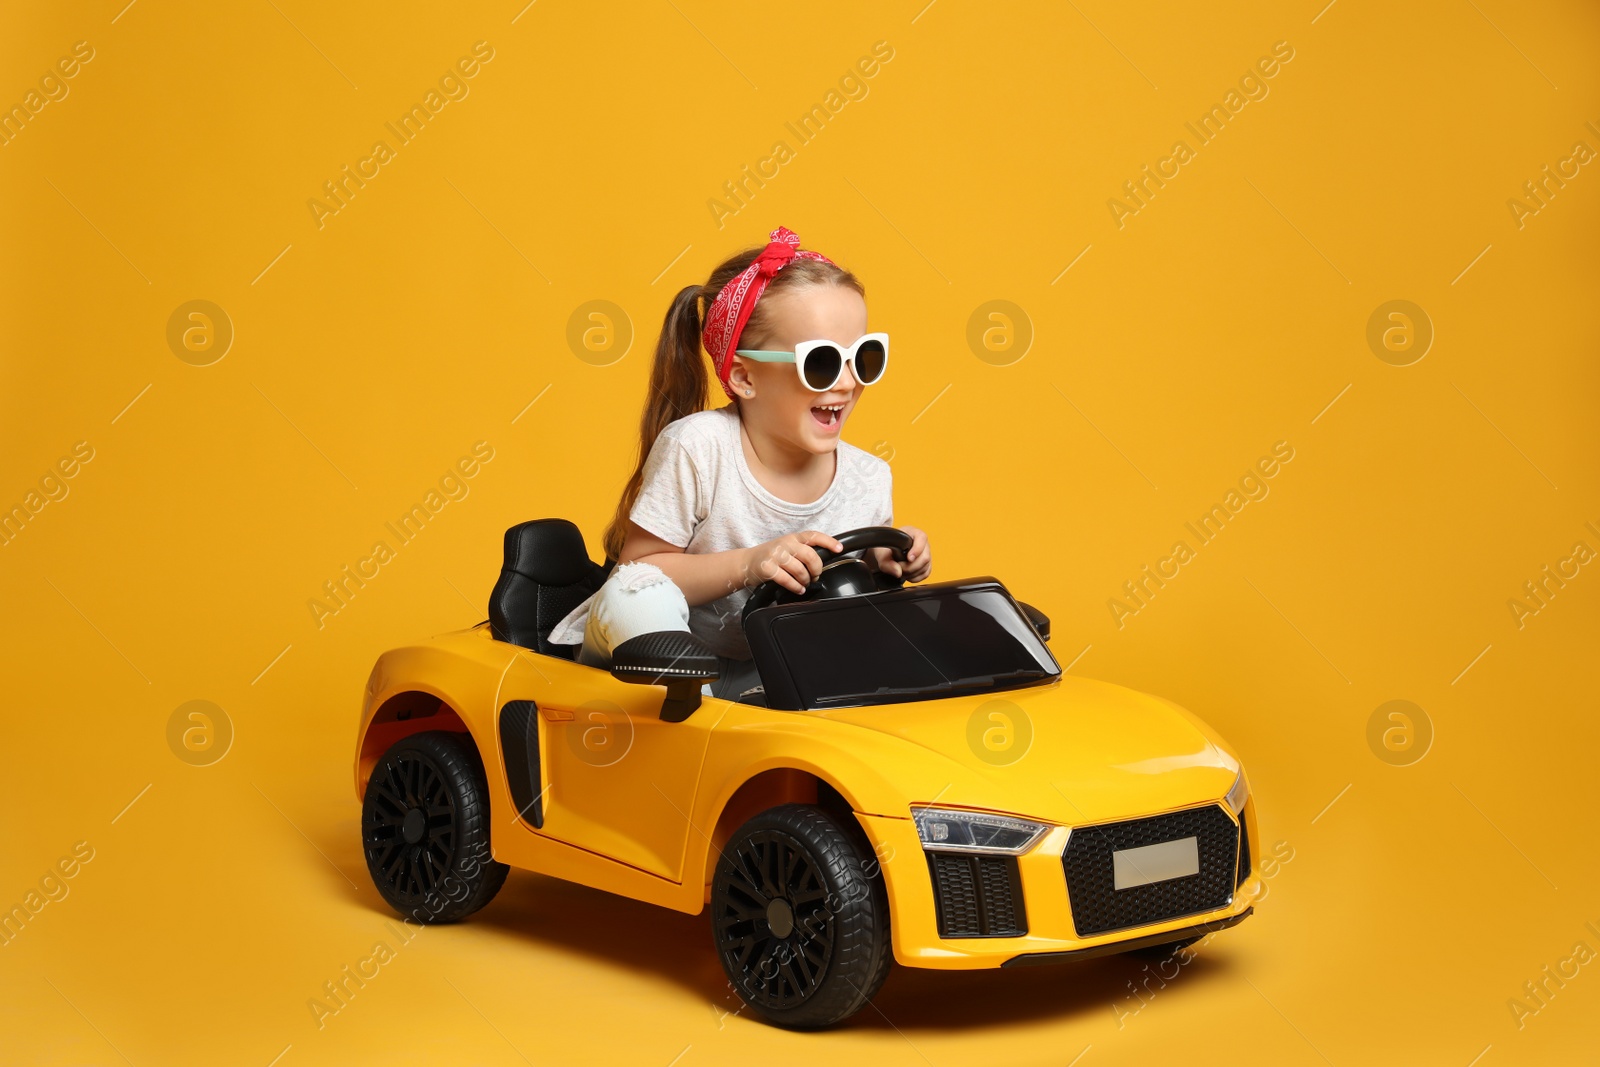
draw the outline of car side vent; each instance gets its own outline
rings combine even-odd
[[[940,936],[947,938],[992,937],[1013,937],[1026,935],[1027,925],[1017,860],[1008,856],[983,856],[967,853],[929,851],[927,855],[933,883]]]
[[[520,817],[535,828],[541,828],[543,823],[541,780],[542,776],[539,744],[537,707],[532,700],[509,701],[502,709],[499,719],[499,731],[508,787],[514,804]]]

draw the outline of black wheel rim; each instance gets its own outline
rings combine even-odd
[[[383,761],[369,782],[364,823],[364,843],[369,867],[375,879],[395,896],[410,901],[420,901],[438,892],[441,881],[454,868],[457,852],[456,801],[439,766],[419,752],[408,751]]]
[[[774,1011],[799,1006],[822,985],[834,949],[834,919],[819,867],[807,849],[789,835],[764,830],[746,837],[738,846],[723,853],[714,917],[719,948],[727,972],[748,1002]]]

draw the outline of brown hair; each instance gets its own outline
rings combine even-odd
[[[640,423],[640,443],[635,469],[628,480],[603,542],[607,559],[619,560],[628,532],[629,516],[641,489],[644,465],[658,436],[669,423],[707,409],[707,394],[714,377],[709,372],[709,359],[701,356],[702,315],[725,285],[742,273],[761,254],[762,247],[743,250],[716,267],[705,284],[685,287],[674,298],[666,314],[651,369],[648,395]],[[796,259],[774,275],[762,296],[827,284],[849,287],[864,296],[864,286],[852,273],[836,265],[816,259]],[[737,342],[743,347],[754,347],[769,334],[768,301],[758,299]]]

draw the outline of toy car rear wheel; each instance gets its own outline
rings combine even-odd
[[[422,923],[456,922],[486,905],[503,886],[509,867],[493,860],[490,850],[488,794],[484,770],[476,751],[452,732],[432,731],[406,736],[389,748],[375,765],[364,796],[362,822],[363,849],[370,874],[380,894],[399,913]]]
[[[878,863],[858,825],[842,826],[832,815],[814,806],[793,804],[769,809],[744,824],[725,845],[713,880],[711,906],[714,944],[729,980],[746,1003],[771,1022],[794,1029],[816,1029],[837,1023],[864,1007],[884,982],[892,955],[887,897]]]

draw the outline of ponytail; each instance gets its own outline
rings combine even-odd
[[[692,285],[681,290],[674,299],[666,315],[652,365],[650,389],[640,423],[640,446],[635,468],[624,489],[615,514],[604,536],[604,548],[608,559],[619,560],[628,531],[629,516],[641,489],[645,463],[659,433],[671,422],[706,409],[709,378],[706,361],[701,357],[700,285]]]
[[[691,285],[679,291],[668,309],[652,363],[649,392],[640,424],[640,442],[636,463],[602,541],[607,559],[620,562],[630,523],[630,514],[642,488],[644,466],[660,432],[670,423],[706,409],[711,378],[707,360],[701,356],[702,300],[711,303],[723,288],[757,259],[763,248],[749,248],[718,265],[705,285]],[[823,285],[842,285],[864,295],[864,287],[854,275],[830,262],[798,258],[773,277],[765,293]],[[759,301],[754,305],[741,337],[753,345],[768,335],[767,303]]]

